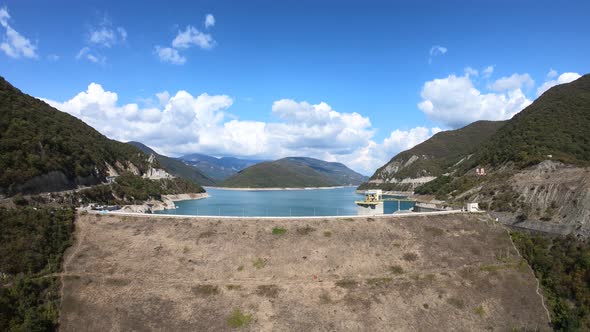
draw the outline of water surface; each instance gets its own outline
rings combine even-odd
[[[213,188],[207,188],[210,197],[204,199],[180,201],[176,202],[178,209],[159,211],[154,213],[164,214],[222,216],[323,216],[356,215],[357,211],[354,201],[364,199],[363,195],[356,194],[354,186],[345,188],[297,190],[249,191],[228,190]],[[392,213],[398,209],[398,202],[386,202],[384,207],[385,213]],[[400,202],[401,210],[407,210],[413,208],[414,202]]]

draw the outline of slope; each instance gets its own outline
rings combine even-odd
[[[483,144],[468,162],[464,163],[452,176],[442,177],[416,189],[417,193],[434,194],[440,199],[459,204],[463,202],[479,202],[481,207],[500,213],[499,219],[519,227],[547,232],[563,234],[574,232],[585,237],[590,237],[590,77],[586,75],[573,82],[553,87],[509,121]],[[472,168],[483,165],[488,173],[484,176],[477,176]]]
[[[548,90],[532,104],[516,115],[490,139],[478,155],[477,161],[481,164],[490,164],[494,166],[509,162],[513,162],[522,167],[536,164],[546,159],[557,160],[569,164],[588,165],[590,161],[590,75],[586,75],[573,82],[556,86]]]
[[[90,185],[102,182],[109,173],[131,170],[135,173],[143,174],[153,165],[148,161],[148,156],[135,147],[109,139],[80,120],[68,114],[61,112],[42,101],[23,93],[0,76],[0,195],[12,195],[19,192],[30,193],[71,189],[79,185]]]
[[[393,157],[389,162],[377,170],[367,183],[362,184],[359,188],[379,188],[387,190],[402,190],[411,189],[415,186],[431,181],[436,177],[449,171],[449,167],[453,166],[469,156],[480,144],[488,139],[507,122],[503,121],[478,121],[456,130],[439,132],[429,139],[422,143]]]
[[[180,160],[161,155],[157,153],[152,149],[139,142],[131,141],[127,143],[138,148],[147,154],[153,154],[163,168],[167,170],[172,175],[190,180],[200,185],[214,185],[215,181],[203,174],[200,170],[193,166],[187,165]]]

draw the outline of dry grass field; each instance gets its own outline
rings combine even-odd
[[[483,215],[466,215],[364,218],[267,220],[237,219],[177,219],[162,217],[139,217],[80,215],[76,225],[76,242],[69,250],[65,260],[60,329],[66,331],[230,331],[236,329],[248,331],[472,331],[480,330],[503,331],[530,329],[548,330],[547,317],[536,291],[536,282],[528,266],[516,253],[505,230]]]

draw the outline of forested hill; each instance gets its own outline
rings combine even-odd
[[[77,118],[53,108],[44,102],[21,92],[0,76],[0,195],[11,195],[19,192],[28,193],[63,190],[74,188],[78,185],[91,185],[104,181],[110,167],[114,170],[120,172],[131,169],[139,173],[145,173],[150,166],[147,155],[134,146],[109,139]]]
[[[516,115],[504,126],[493,135],[489,141],[481,149],[476,159],[479,164],[490,164],[495,166],[508,162],[513,162],[521,167],[532,165],[547,159],[561,161],[568,164],[588,165],[590,161],[590,73],[575,81],[553,87],[547,91],[532,104]]]
[[[148,154],[153,154],[163,168],[171,174],[175,176],[190,180],[200,185],[214,185],[215,181],[206,175],[197,168],[186,164],[180,160],[162,155],[157,153],[152,149],[142,143],[132,141],[127,143],[138,148]]]
[[[235,187],[270,188],[277,187],[284,188],[319,187],[353,185],[357,185],[366,179],[366,177],[351,170],[341,163],[329,162],[311,158],[297,157],[290,157],[270,162],[263,162],[247,168],[234,175],[223,182],[221,186],[230,187]]]
[[[454,130],[439,132],[429,139],[408,150],[402,152],[393,157],[390,161],[376,171],[367,183],[362,184],[361,188],[381,188],[387,190],[402,190],[411,189],[413,185],[423,183],[447,172],[450,167],[460,162],[474,152],[479,145],[487,140],[507,122],[504,121],[477,121],[462,128]]]

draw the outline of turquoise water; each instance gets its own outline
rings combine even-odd
[[[364,196],[355,193],[355,187],[345,188],[326,189],[316,190],[289,190],[267,191],[243,191],[208,188],[209,197],[204,199],[181,201],[176,202],[178,209],[159,211],[154,213],[162,214],[224,216],[314,216],[357,215],[355,200],[363,200]],[[393,202],[386,202],[384,207],[385,213],[392,213],[398,209],[397,201]],[[414,202],[400,202],[401,210],[407,210],[413,208]]]

